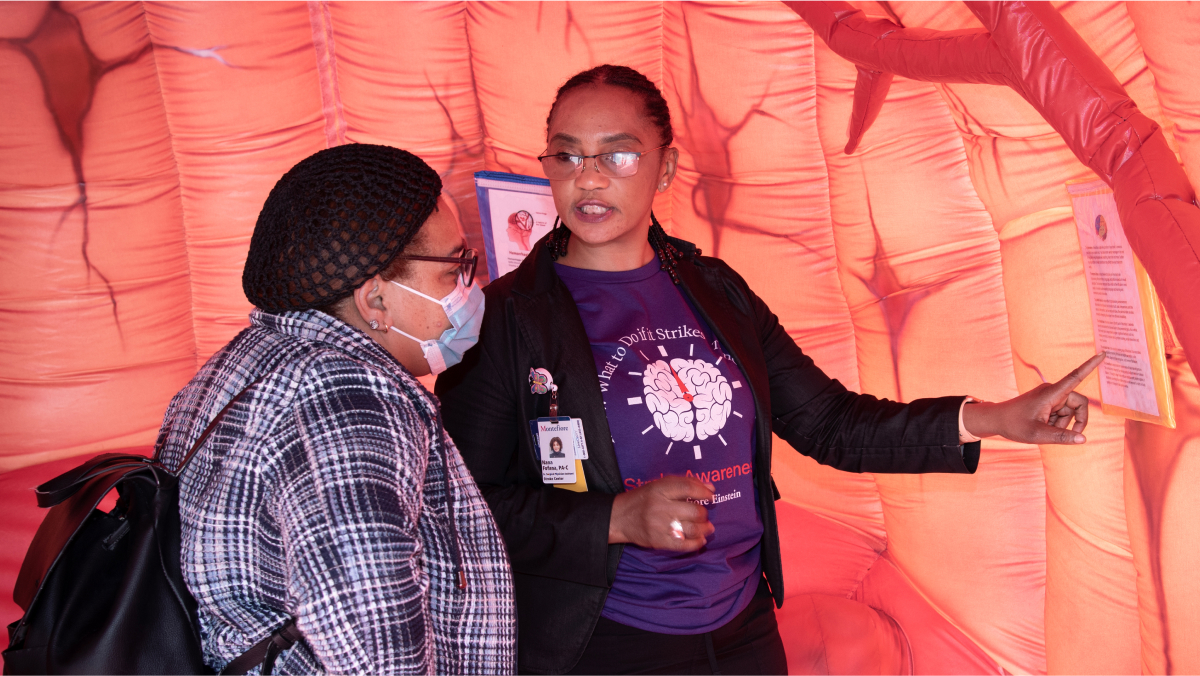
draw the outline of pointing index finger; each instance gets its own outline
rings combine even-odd
[[[1106,352],[1100,352],[1086,361],[1062,379],[1055,384],[1055,390],[1062,391],[1070,391],[1075,389],[1107,356]]]

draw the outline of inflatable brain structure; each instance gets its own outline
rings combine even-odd
[[[391,144],[419,154],[440,172],[473,247],[483,249],[472,175],[485,169],[539,176],[546,115],[557,87],[575,72],[606,62],[636,67],[661,87],[671,109],[680,165],[672,188],[656,197],[655,213],[671,234],[691,241],[737,270],[807,354],[849,389],[902,401],[949,393],[1001,400],[1061,377],[1095,351],[1083,266],[1066,183],[1100,178],[1113,187],[1126,234],[1160,292],[1178,427],[1174,430],[1102,415],[1094,378],[1081,387],[1093,402],[1087,446],[1042,448],[986,439],[977,472],[969,476],[864,475],[833,471],[777,443],[771,459],[787,583],[779,621],[793,668],[853,673],[1200,672],[1200,591],[1193,565],[1200,538],[1200,387],[1187,361],[1200,353],[1200,235],[1190,176],[1200,176],[1200,8],[1185,3],[985,3],[489,2],[344,3],[318,1],[260,3],[0,3],[0,496],[10,517],[0,587],[9,589],[38,518],[28,488],[100,450],[151,447],[168,400],[212,353],[248,324],[240,274],[257,214],[273,183],[298,160],[324,147],[355,142]],[[664,436],[680,440],[721,434],[731,392],[707,364],[671,359],[643,373],[644,399]],[[20,612],[0,594],[5,623]],[[519,216],[507,236],[529,237]]]

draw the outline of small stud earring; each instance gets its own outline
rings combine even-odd
[[[371,320],[369,323],[370,328],[374,330],[378,330],[379,326],[379,322],[376,320]]]

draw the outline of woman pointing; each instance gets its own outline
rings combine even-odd
[[[668,108],[656,86],[631,68],[606,65],[578,74],[561,87],[549,114],[546,152],[540,157],[562,225],[541,240],[518,269],[488,286],[480,343],[437,381],[447,427],[491,507],[508,546],[514,574],[519,623],[518,664],[521,671],[551,673],[786,673],[786,662],[772,607],[783,600],[782,574],[771,476],[772,432],[818,462],[851,472],[975,472],[980,454],[978,437],[998,435],[1026,443],[1083,443],[1087,399],[1071,390],[1104,358],[1098,355],[1063,380],[1001,403],[975,403],[963,395],[898,403],[853,393],[825,375],[796,345],[767,306],[729,265],[665,234],[650,211],[655,194],[669,189],[678,165]],[[545,420],[576,419],[584,437],[574,446],[577,472],[547,473],[538,451]]]

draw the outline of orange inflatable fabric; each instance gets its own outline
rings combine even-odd
[[[1200,671],[1200,579],[1193,567],[1200,496],[1186,488],[1200,480],[1200,387],[1185,355],[1200,353],[1200,214],[1188,176],[1200,173],[1200,7],[1181,3],[747,3],[733,2],[347,3],[319,1],[269,3],[0,3],[0,461],[1,590],[10,589],[39,517],[29,488],[98,452],[127,447],[149,452],[168,400],[209,356],[248,323],[240,276],[255,218],[274,181],[298,160],[322,148],[349,142],[387,143],[418,153],[442,174],[473,245],[482,247],[472,174],[483,169],[538,175],[547,113],[557,87],[573,73],[604,62],[634,66],[660,85],[671,107],[681,157],[678,178],[654,209],[666,228],[739,269],[821,367],[853,389],[901,400],[949,393],[1000,400],[1062,376],[1095,350],[1082,261],[1065,182],[1098,177],[1112,184],[1127,233],[1163,300],[1177,429],[1101,415],[1095,378],[1081,388],[1094,402],[1086,446],[1040,448],[989,439],[973,476],[871,476],[834,472],[780,446],[772,470],[780,491],[787,600],[778,615],[791,669],[797,673],[1186,673]],[[7,623],[22,612],[0,591],[0,614]]]

